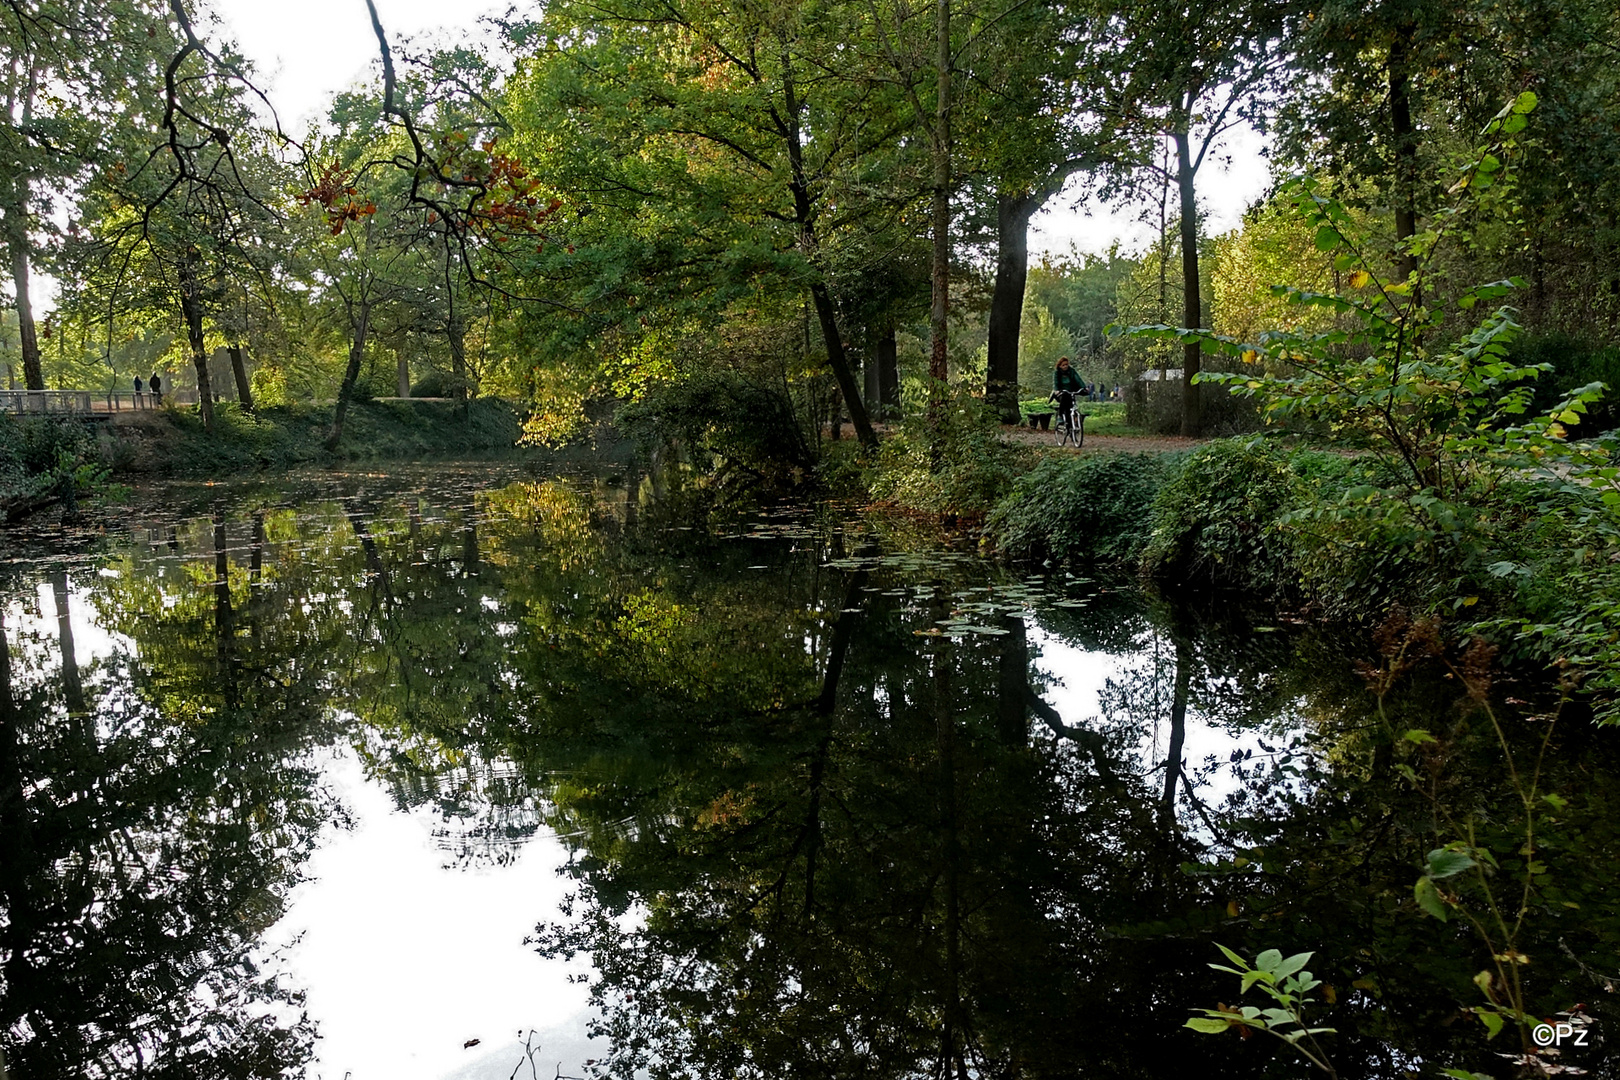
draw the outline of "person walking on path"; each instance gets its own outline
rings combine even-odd
[[[149,380],[149,387],[151,394],[154,407],[162,405],[162,394],[160,376],[154,371]]]
[[[133,380],[135,403],[137,409],[144,407],[143,382],[140,376],[136,375]]]

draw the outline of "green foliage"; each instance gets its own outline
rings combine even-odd
[[[1594,383],[1602,383],[1605,388],[1604,397],[1589,404],[1576,434],[1587,435],[1620,429],[1620,346],[1599,344],[1595,341],[1561,332],[1521,337],[1510,347],[1510,355],[1515,362],[1527,367],[1546,367],[1549,373],[1536,384],[1535,409],[1552,411],[1561,399]]]
[[[1156,494],[1178,467],[1164,455],[1053,455],[1044,457],[1035,468],[1019,477],[1011,492],[994,508],[986,526],[1001,551],[1020,558],[1048,558],[1061,563],[1081,561],[1135,565],[1147,540]]]
[[[42,502],[59,496],[71,500],[104,487],[114,461],[113,446],[100,438],[82,421],[35,417],[22,417],[0,414],[0,522],[12,513],[23,513]]]
[[[1144,570],[1155,578],[1217,587],[1257,587],[1271,595],[1284,596],[1298,586],[1291,541],[1279,526],[1283,517],[1302,500],[1308,489],[1295,473],[1288,455],[1265,441],[1232,439],[1211,443],[1195,451],[1160,490],[1152,508],[1151,534],[1141,556]]]
[[[1305,967],[1314,954],[1308,952],[1285,957],[1277,949],[1268,949],[1257,955],[1252,965],[1232,950],[1218,945],[1221,951],[1235,967],[1211,963],[1210,968],[1240,976],[1242,994],[1256,987],[1276,1004],[1269,1008],[1246,1006],[1201,1010],[1202,1016],[1188,1020],[1185,1026],[1203,1033],[1222,1033],[1234,1027],[1265,1032],[1290,1045],[1314,1065],[1331,1075],[1334,1071],[1316,1040],[1315,1035],[1335,1033],[1333,1028],[1309,1027],[1304,1017],[1306,1007],[1316,1001],[1307,994],[1321,984]]]
[[[1510,180],[1507,160],[1536,100],[1528,91],[1504,108],[1483,133],[1489,144],[1477,150],[1452,188],[1460,202],[1434,215],[1435,225],[1413,236],[1407,248],[1417,267],[1405,281],[1382,278],[1364,224],[1307,178],[1291,182],[1285,193],[1322,252],[1333,256],[1335,268],[1345,273],[1342,289],[1327,293],[1276,285],[1272,291],[1291,304],[1334,315],[1337,324],[1326,330],[1277,329],[1261,334],[1254,344],[1200,332],[1143,327],[1145,335],[1200,342],[1249,362],[1256,370],[1204,376],[1240,395],[1261,398],[1266,415],[1275,420],[1302,420],[1342,443],[1373,451],[1385,465],[1391,485],[1408,493],[1449,501],[1478,481],[1521,467],[1561,440],[1600,393],[1598,386],[1579,387],[1544,415],[1526,419],[1534,398],[1532,383],[1546,368],[1515,363],[1507,349],[1520,328],[1514,309],[1500,304],[1465,334],[1453,337],[1446,323],[1501,300],[1520,284],[1512,280],[1495,281],[1441,297],[1431,267],[1439,242],[1462,218],[1465,199]]]
[[[956,389],[942,400],[931,423],[928,411],[909,419],[883,444],[878,469],[870,484],[873,497],[893,502],[907,509],[946,516],[974,517],[986,514],[1011,488],[1026,459],[1026,453],[1003,442],[999,423],[991,410],[964,390]]]
[[[116,432],[130,448],[119,469],[168,475],[226,475],[279,469],[334,459],[322,446],[331,423],[332,408],[299,404],[244,412],[233,403],[221,403],[216,412],[216,432],[210,437],[194,412],[165,409],[152,423]],[[519,417],[509,404],[491,399],[477,399],[463,405],[444,402],[387,401],[354,403],[348,412],[347,437],[336,456],[336,460],[390,460],[512,451],[520,434]]]
[[[621,431],[648,450],[677,445],[695,461],[701,453],[715,456],[723,467],[741,468],[764,477],[810,468],[814,459],[788,398],[781,391],[735,371],[716,369],[639,387],[639,395],[618,409],[615,422]]]

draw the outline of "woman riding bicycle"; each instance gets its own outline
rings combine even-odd
[[[1059,359],[1053,376],[1052,388],[1054,394],[1064,391],[1077,395],[1083,394],[1087,388],[1083,377],[1071,368],[1069,358],[1065,356]]]
[[[1049,399],[1056,403],[1058,430],[1062,433],[1063,441],[1069,441],[1078,446],[1083,435],[1074,407],[1076,398],[1086,394],[1089,389],[1082,376],[1071,368],[1069,357],[1061,357],[1058,362],[1053,376],[1053,389]]]

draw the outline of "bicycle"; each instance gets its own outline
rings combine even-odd
[[[1057,433],[1059,447],[1070,443],[1077,449],[1083,447],[1085,414],[1074,409],[1075,394],[1069,391],[1055,391],[1051,398],[1056,404],[1056,415],[1054,419],[1054,429]]]

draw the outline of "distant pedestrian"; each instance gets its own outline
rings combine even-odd
[[[162,387],[160,377],[155,371],[151,376],[148,383],[154,407],[162,405]]]
[[[134,376],[133,383],[136,409],[144,406],[143,381],[140,376]]]

